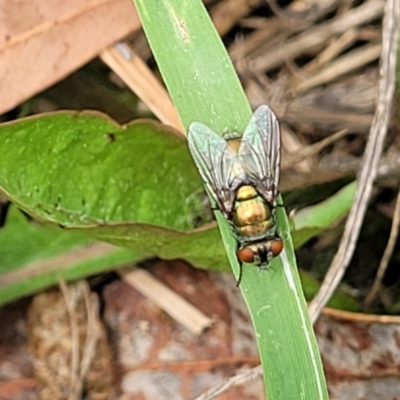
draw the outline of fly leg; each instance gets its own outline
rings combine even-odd
[[[242,276],[243,262],[239,260],[238,259],[239,267],[239,275],[236,283],[236,287],[240,287],[239,286],[241,282]]]
[[[237,257],[238,262],[239,266],[239,275],[236,283],[236,287],[240,287],[239,286],[241,282],[242,278],[243,262]],[[237,242],[237,249],[236,253],[238,253],[240,246],[239,242]]]

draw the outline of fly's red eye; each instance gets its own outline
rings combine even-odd
[[[282,240],[281,240],[275,239],[277,240],[273,240],[270,244],[270,250],[273,256],[274,257],[278,256],[281,252],[283,249],[283,244]]]
[[[237,256],[239,260],[245,263],[253,263],[254,261],[254,251],[249,248],[242,248],[237,251]]]

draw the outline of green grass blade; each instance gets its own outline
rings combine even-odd
[[[353,201],[354,195],[356,190],[357,182],[354,181],[344,187],[335,194],[322,202],[311,206],[300,209],[293,217],[292,221],[292,237],[295,248],[299,248],[311,238],[319,234],[345,216],[349,210]]]
[[[217,34],[201,1],[190,0],[136,0],[136,5],[145,31],[165,82],[185,127],[194,121],[202,122],[217,132],[235,131],[242,132],[251,115],[250,107],[226,51]],[[319,354],[300,284],[286,216],[281,207],[278,211],[278,229],[284,240],[285,250],[282,256],[272,262],[269,269],[261,272],[253,266],[244,266],[241,290],[249,309],[255,328],[263,367],[267,399],[304,399],[308,400],[328,398]],[[232,268],[237,276],[239,270],[235,253],[236,245],[228,225],[221,215],[216,215],[222,236]]]
[[[171,97],[186,128],[193,121],[201,122],[213,128],[216,132],[231,131],[243,132],[251,114],[251,110],[229,57],[208,16],[203,5],[200,1],[175,1],[160,2],[150,1],[135,1],[146,33]]]
[[[82,279],[90,275],[111,270],[117,265],[122,265],[136,261],[140,259],[133,251],[125,248],[111,246],[105,243],[96,243],[88,238],[86,234],[62,230],[50,225],[44,226],[30,221],[13,205],[8,212],[6,223],[0,230],[0,306],[23,296],[32,294],[56,284],[61,280],[73,280]]]

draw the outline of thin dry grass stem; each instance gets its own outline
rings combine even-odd
[[[81,281],[67,285],[64,281],[60,281],[59,285],[66,307],[69,318],[71,333],[71,382],[68,400],[77,400],[81,399],[84,386],[96,355],[96,351],[99,340],[102,333],[97,322],[98,308],[98,303],[96,298],[91,296],[90,289],[86,281]],[[83,299],[85,310],[85,321],[79,320],[79,303]],[[83,322],[86,330],[85,336],[85,344],[81,346],[80,340],[82,325]],[[93,396],[96,393],[92,391]]]
[[[266,25],[256,29],[253,33],[242,37],[230,48],[230,53],[242,78],[247,95],[253,108],[261,104],[270,104],[282,123],[290,126],[297,136],[301,136],[307,141],[308,135],[325,137],[329,132],[347,129],[349,133],[366,133],[370,128],[377,102],[378,70],[377,66],[381,47],[381,34],[380,21],[382,16],[384,2],[380,0],[355,5],[352,1],[339,0],[323,2],[293,2],[278,16],[273,16],[265,20]],[[288,16],[296,14],[294,5],[308,6],[307,12],[312,22],[307,27],[295,22],[298,18]],[[297,169],[300,174],[308,171]]]
[[[265,57],[269,50],[275,46],[283,46],[286,41],[295,34],[310,28],[314,29],[314,21],[331,11],[337,6],[338,0],[331,0],[322,2],[317,1],[305,11],[298,11],[298,5],[304,3],[301,1],[295,1],[289,4],[286,10],[281,11],[280,16],[276,16],[264,21],[264,27],[257,30],[243,41],[237,41],[230,47],[229,52],[232,59],[240,72],[246,73],[247,69],[252,68],[252,60]],[[304,13],[308,14],[310,18],[305,19],[301,17]]]
[[[381,283],[384,276],[391,257],[393,253],[397,240],[399,231],[400,223],[400,187],[399,189],[395,206],[389,239],[380,263],[375,279],[371,288],[368,294],[365,299],[364,303],[366,307],[370,306],[374,300],[381,287]]]
[[[358,29],[351,29],[342,35],[337,38],[333,39],[326,49],[317,55],[314,60],[307,64],[303,69],[303,71],[308,72],[312,72],[318,69],[325,64],[329,62],[339,55],[345,50],[351,46],[357,40],[358,36]]]
[[[287,169],[289,164],[287,162],[288,158],[291,158],[292,155],[296,157],[297,153],[301,151],[305,146],[300,139],[291,128],[287,125],[281,124],[281,134],[282,146],[285,151],[283,159],[281,163],[281,167],[283,170]],[[290,165],[293,165],[296,171],[305,172],[311,172],[316,160],[308,158],[298,158],[298,162],[291,163]],[[288,152],[288,154],[285,153]]]
[[[137,269],[130,267],[119,269],[118,273],[125,281],[158,306],[177,322],[195,334],[199,335],[207,328],[213,324],[213,320],[205,315],[198,309],[177,294],[155,278],[149,273],[142,269]]]
[[[257,30],[245,40],[239,40],[234,43],[229,50],[230,58],[236,63],[242,62],[243,69],[247,68],[246,58],[255,51],[256,51],[267,42],[272,39],[277,40],[277,36],[281,26],[281,22],[279,18],[275,17],[268,20],[268,24],[266,28]]]
[[[75,310],[76,302],[76,292],[69,289],[66,283],[63,280],[59,282],[59,286],[62,293],[69,318],[71,337],[71,358],[70,381],[70,390],[68,396],[68,400],[77,400],[81,398],[83,383],[80,374],[79,366],[80,354],[79,327],[77,314]]]
[[[282,43],[278,43],[268,50],[268,57],[265,57],[265,47],[262,56],[251,60],[252,68],[262,71],[277,67],[285,63],[286,59],[293,59],[305,53],[318,51],[323,48],[330,39],[334,37],[380,17],[382,14],[382,7],[384,2],[381,0],[376,0],[364,3],[358,7],[351,10],[345,14],[340,16],[332,21],[321,24],[310,29]]]
[[[337,6],[338,0],[321,1],[317,0],[301,1],[292,1],[287,8],[280,7],[276,0],[265,0],[273,12],[278,16],[285,20],[288,20],[288,23],[292,23],[301,24],[303,28],[312,24],[313,24],[318,17],[327,13]]]
[[[149,108],[162,122],[174,128],[183,135],[184,129],[176,110],[166,90],[140,57],[132,50],[128,44],[123,41],[113,46],[107,48],[101,52],[100,57],[104,63],[108,65]]]
[[[378,101],[366,148],[363,166],[359,178],[359,182],[353,205],[350,211],[339,248],[333,260],[319,292],[310,305],[309,310],[312,321],[315,322],[323,308],[340,282],[353,255],[356,244],[372,190],[373,184],[378,172],[379,161],[389,123],[396,78],[396,58],[399,36],[400,4],[399,0],[389,0],[385,3],[383,24],[382,49],[380,64],[380,78],[378,88]],[[363,3],[367,5],[378,3],[374,2]]]
[[[106,334],[97,318],[98,310],[98,304],[97,297],[91,293],[86,280],[68,284],[61,280],[59,284],[59,290],[50,289],[36,296],[33,300],[29,311],[28,338],[28,347],[32,356],[35,376],[37,381],[40,398],[44,400],[80,400],[84,391],[91,398],[99,400],[110,399],[115,392],[115,375],[112,366],[112,356],[107,341]]]
[[[238,22],[238,26],[242,28],[257,29],[261,29],[265,27],[267,23],[265,19],[265,17],[260,17],[251,16],[243,18],[239,21]]]
[[[360,159],[350,156],[340,156],[340,157],[328,155],[321,160],[319,167],[323,170],[328,170],[340,172],[344,174],[351,175],[356,171],[360,170],[362,163]],[[400,167],[400,155],[390,155],[386,154],[380,161],[378,171],[378,179],[391,179],[394,183],[398,181]]]
[[[218,3],[212,8],[211,12],[211,16],[214,24],[220,36],[224,36],[232,27],[236,25],[238,21],[248,14],[252,9],[260,4],[262,0],[248,0],[244,1],[230,0],[226,0]]]
[[[262,371],[261,366],[256,366],[258,367],[253,368],[247,372],[236,375],[227,380],[226,382],[211,389],[193,400],[211,400],[222,394],[230,389],[230,388],[250,382],[262,376]]]
[[[288,154],[285,158],[283,165],[284,169],[290,168],[290,167],[319,153],[326,147],[334,143],[349,133],[345,128],[327,137],[316,143],[297,149],[295,154]]]
[[[296,85],[295,90],[297,93],[305,91],[317,86],[323,85],[333,81],[370,63],[378,59],[381,52],[381,44],[371,44],[353,52],[345,55],[337,59],[318,72],[314,75]]]
[[[96,349],[101,333],[99,327],[97,323],[97,317],[99,313],[99,307],[97,298],[91,295],[90,289],[88,284],[85,280],[81,282],[82,287],[84,300],[87,318],[86,333],[85,343],[82,354],[82,359],[80,365],[80,375],[84,378],[86,377],[93,362],[96,355]]]

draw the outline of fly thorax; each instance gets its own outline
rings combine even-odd
[[[251,186],[247,185],[244,185],[239,188],[236,193],[236,200],[239,201],[243,201],[252,199],[258,197],[258,194],[255,188]]]

